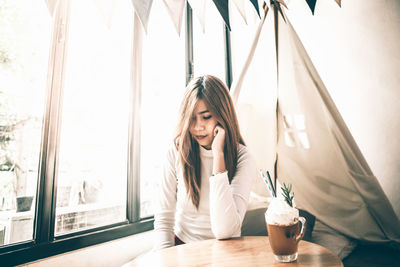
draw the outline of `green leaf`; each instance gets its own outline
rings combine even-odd
[[[285,200],[288,204],[289,206],[293,207],[293,203],[294,193],[291,193],[292,188],[292,184],[289,184],[287,187],[285,183],[284,182],[284,187],[281,187],[282,191],[282,195],[284,196]]]

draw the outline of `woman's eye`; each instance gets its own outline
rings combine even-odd
[[[206,120],[210,119],[212,116],[210,115],[208,116],[204,116],[203,119]]]

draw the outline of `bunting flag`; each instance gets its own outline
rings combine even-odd
[[[312,12],[313,15],[314,13],[314,12],[317,0],[306,0],[307,3]],[[339,6],[340,8],[341,6],[341,0],[335,0],[335,1]]]
[[[233,0],[236,7],[242,17],[243,18],[245,23],[247,24],[246,13],[244,0]]]
[[[179,36],[180,36],[181,26],[182,20],[182,16],[186,0],[163,0],[164,3],[172,20],[177,31]]]
[[[95,0],[95,3],[97,8],[100,12],[103,17],[105,25],[106,25],[107,29],[110,29],[112,25],[113,14],[115,9],[116,3],[116,1],[114,0]]]
[[[193,12],[197,18],[198,18],[202,28],[202,32],[205,33],[205,16],[206,4],[206,0],[188,0],[189,4],[193,11]]]
[[[257,13],[260,18],[259,6],[258,3],[258,0],[250,0],[250,1],[253,5],[256,10]]]
[[[314,13],[314,12],[317,0],[306,0],[307,3],[312,12],[313,15]],[[335,1],[339,6],[340,8],[341,6],[341,0],[335,0]]]
[[[139,0],[132,0],[132,3],[136,13],[146,33],[147,33],[148,20],[149,18],[150,12],[152,5],[153,0],[145,0],[147,1]]]
[[[53,17],[55,10],[58,4],[58,0],[45,0],[46,5],[48,9],[50,16]]]
[[[316,2],[316,0],[306,0],[306,1],[312,12],[313,15],[314,13]]]
[[[186,0],[163,0],[166,7],[176,29],[179,36],[181,30],[182,18]],[[153,0],[131,0],[136,13],[146,33],[147,33],[148,22]],[[106,26],[110,29],[112,22],[113,12],[115,8],[115,0],[95,0],[96,4],[104,18]],[[205,31],[205,20],[206,0],[187,0],[199,20],[204,34]],[[229,30],[231,30],[229,18],[229,4],[228,0],[213,0],[213,1]],[[245,0],[233,0],[235,5],[247,25],[245,5]],[[48,9],[50,15],[53,16],[59,0],[44,0]],[[317,0],[305,0],[313,15],[314,13]],[[260,18],[259,4],[257,0],[250,0]],[[334,0],[338,4],[341,8],[341,0]],[[281,0],[274,0],[285,5],[286,6],[285,2]]]
[[[229,17],[229,11],[228,0],[213,0],[213,1],[216,6],[222,17],[225,22],[225,23],[229,30],[231,30],[230,26]]]

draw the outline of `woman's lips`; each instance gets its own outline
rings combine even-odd
[[[197,135],[196,138],[197,140],[201,140],[205,138],[206,138],[207,135]]]

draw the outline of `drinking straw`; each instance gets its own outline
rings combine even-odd
[[[276,195],[275,195],[273,190],[271,188],[272,184],[270,184],[264,175],[262,171],[263,170],[259,170],[259,172],[263,181],[267,186],[267,188],[269,192],[272,197],[276,197]]]
[[[270,176],[269,171],[267,171],[267,175],[270,182],[271,183],[273,192],[275,197],[276,197],[276,176],[274,179],[274,184],[273,184]]]
[[[267,185],[267,188],[270,194],[272,195],[272,191],[270,186],[265,177],[261,169],[259,169],[260,176],[265,184]]]

